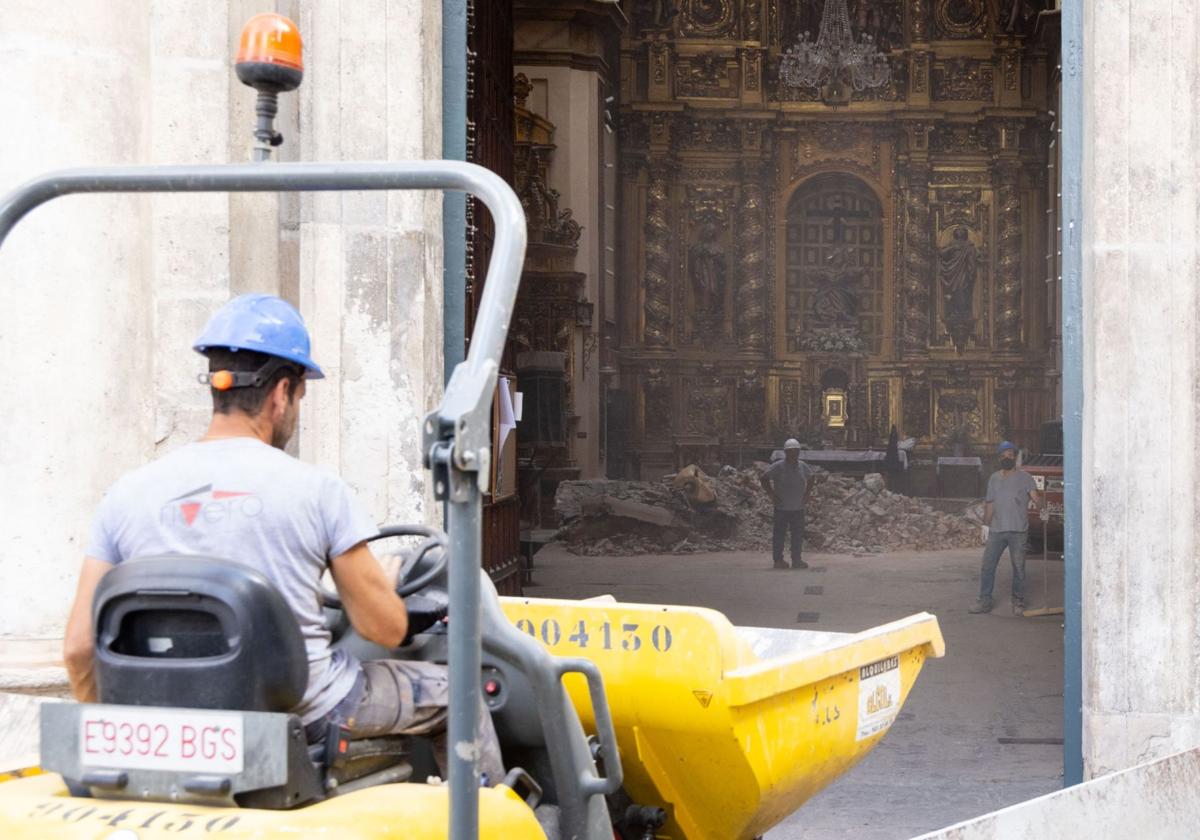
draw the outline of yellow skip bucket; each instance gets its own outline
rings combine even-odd
[[[620,747],[627,791],[637,803],[664,807],[670,816],[666,836],[691,840],[753,838],[765,832],[854,765],[880,740],[895,720],[927,657],[944,656],[944,643],[936,618],[926,612],[856,634],[735,627],[720,613],[707,609],[618,603],[609,598],[580,601],[501,598],[507,617],[557,655],[587,657],[601,668]],[[565,682],[585,727],[594,732],[585,681],[569,674]]]

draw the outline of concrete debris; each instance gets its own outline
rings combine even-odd
[[[878,494],[884,491],[886,487],[882,474],[878,473],[871,473],[864,476],[863,481],[864,486],[873,493]]]
[[[559,486],[555,502],[561,523],[559,537],[573,552],[588,556],[770,550],[773,509],[759,482],[766,464],[758,463],[747,469],[725,467],[714,477],[693,466],[657,481],[592,480],[563,482]],[[808,512],[806,547],[825,552],[863,555],[897,551],[922,551],[979,546],[979,527],[969,516],[939,512],[923,501],[886,490],[882,475],[872,473],[862,479],[831,473],[816,467],[814,492]]]
[[[700,468],[693,464],[680,471],[672,480],[672,487],[677,490],[683,490],[691,503],[701,505],[709,505],[716,501],[716,495],[710,479]],[[722,469],[722,475],[726,475]]]

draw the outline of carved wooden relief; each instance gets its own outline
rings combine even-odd
[[[987,8],[984,0],[934,0],[933,10],[935,26],[940,37],[950,39],[968,39],[984,37],[987,33]]]
[[[886,380],[870,382],[870,430],[873,437],[877,440],[885,440],[889,437],[891,423],[890,404],[890,386]]]
[[[903,434],[922,440],[930,435],[930,385],[925,368],[911,367],[905,371],[902,396],[903,406]]]
[[[957,445],[966,446],[974,442],[983,441],[985,433],[984,420],[980,395],[976,389],[939,389],[935,404],[936,410],[934,434],[939,444],[950,449]]]
[[[700,98],[737,98],[740,91],[740,70],[736,54],[706,53],[688,57],[681,56],[677,59],[675,67],[675,91],[677,96]]]
[[[663,161],[649,167],[649,182],[646,193],[644,290],[644,340],[648,346],[663,347],[670,345],[671,329],[671,300],[669,239],[671,235],[669,220],[669,181],[667,167]]]
[[[730,414],[732,403],[730,391],[726,384],[717,376],[702,376],[685,380],[685,408],[686,412],[685,425],[687,434],[694,435],[723,437],[729,435],[731,429]]]
[[[686,36],[714,38],[725,37],[735,34],[737,23],[737,10],[740,5],[732,0],[678,0],[681,14],[680,33]]]
[[[737,390],[738,414],[737,433],[741,436],[757,437],[766,431],[765,385],[760,371],[753,368],[743,370],[739,376]]]
[[[964,57],[943,60],[935,63],[932,76],[932,95],[934,100],[943,101],[991,101],[994,93],[994,69],[991,61]]]
[[[779,383],[779,415],[777,421],[777,427],[781,435],[796,435],[806,420],[802,408],[799,382],[794,379],[781,379]]]
[[[646,435],[653,439],[660,439],[670,434],[672,425],[671,418],[672,397],[669,377],[661,367],[652,367],[646,370],[642,381],[643,389],[643,423]]]

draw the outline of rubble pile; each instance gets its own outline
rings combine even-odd
[[[594,480],[561,482],[556,495],[556,507],[562,526],[558,536],[574,553],[591,556],[760,550],[770,550],[773,508],[759,482],[764,463],[748,469],[723,468],[717,476],[709,476],[693,466],[657,481]],[[886,490],[883,476],[871,473],[861,479],[816,469],[813,495],[808,508],[806,548],[827,552],[857,554],[972,547],[980,545],[979,524],[972,517],[938,512],[921,500]]]

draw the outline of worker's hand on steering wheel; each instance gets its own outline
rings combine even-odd
[[[405,556],[400,553],[391,553],[379,556],[378,560],[393,591],[398,586],[401,581],[401,576],[404,566]]]
[[[419,593],[408,596],[404,600],[408,616],[408,632],[402,644],[407,644],[417,635],[424,632],[447,616],[449,603],[448,595],[440,589],[428,588]]]

